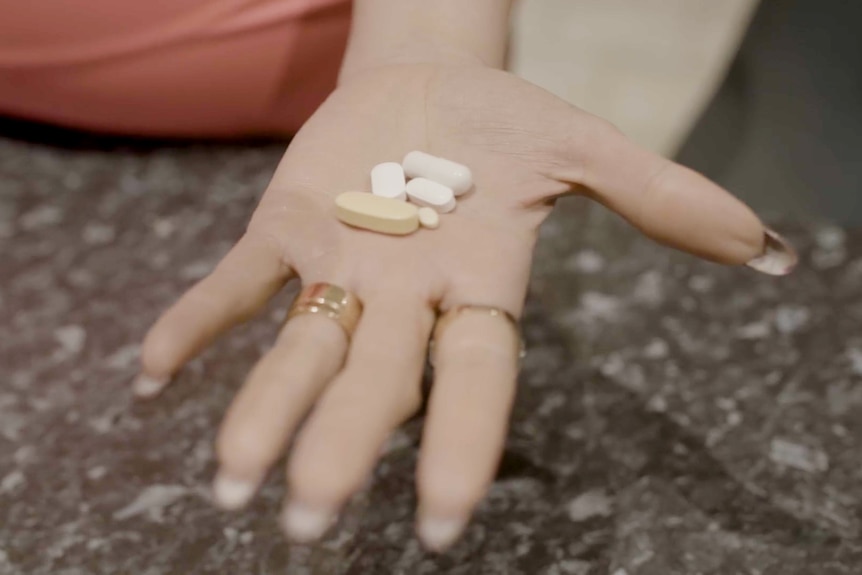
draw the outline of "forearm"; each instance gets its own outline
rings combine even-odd
[[[341,73],[342,80],[358,71],[389,64],[445,61],[459,63],[479,63],[495,67],[502,67],[506,50],[511,8],[514,0],[354,0],[351,34]]]

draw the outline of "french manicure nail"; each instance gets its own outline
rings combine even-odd
[[[789,274],[796,266],[798,262],[798,256],[795,250],[781,235],[770,229],[766,229],[765,234],[764,249],[762,254],[748,262],[747,266],[758,271],[769,275],[780,276]]]
[[[213,495],[216,502],[220,507],[226,510],[235,510],[245,506],[255,493],[257,487],[256,483],[243,480],[239,480],[228,475],[223,472],[219,472],[216,477],[213,484]]]
[[[434,551],[443,551],[455,542],[461,534],[467,524],[463,519],[457,518],[426,518],[421,520],[418,529],[419,538],[426,547]]]
[[[152,398],[156,396],[166,387],[169,382],[169,378],[157,378],[144,374],[140,374],[134,381],[132,385],[133,394],[141,398]]]
[[[307,543],[317,540],[324,534],[334,521],[334,514],[326,510],[296,502],[289,502],[284,509],[281,519],[282,528],[290,540],[300,543]]]

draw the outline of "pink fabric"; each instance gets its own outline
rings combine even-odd
[[[295,132],[334,87],[347,36],[350,16],[350,0],[52,0],[45,2],[0,1],[0,113],[86,129],[118,133],[171,136],[228,136]]]

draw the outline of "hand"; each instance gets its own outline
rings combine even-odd
[[[337,323],[317,315],[302,315],[287,323],[272,348],[254,368],[227,413],[218,438],[219,471],[215,485],[217,502],[234,509],[246,503],[294,434],[299,432],[287,473],[290,496],[283,517],[288,534],[303,540],[316,539],[370,474],[383,444],[394,428],[417,410],[420,402],[420,379],[436,311],[465,303],[502,307],[517,317],[521,313],[538,228],[560,195],[582,192],[614,210],[654,239],[716,261],[740,265],[765,252],[765,229],[754,213],[703,177],[635,146],[612,126],[509,74],[479,66],[390,65],[352,76],[328,100],[294,139],[242,238],[211,275],[190,289],[152,328],[142,349],[143,375],[137,390],[153,396],[187,361],[231,327],[254,316],[287,281],[297,276],[307,283],[326,281],[354,292],[365,304],[363,316],[350,344]],[[420,535],[427,546],[440,550],[456,540],[495,474],[517,381],[516,335],[501,318],[466,315],[452,322],[437,347],[435,380],[423,437],[418,476]],[[369,168],[382,161],[397,161],[416,148],[471,166],[476,185],[436,230],[421,230],[409,237],[390,237],[346,227],[335,219],[333,197],[346,190],[367,190]],[[777,247],[768,261],[781,261],[780,243]],[[298,423],[311,411],[301,431]]]

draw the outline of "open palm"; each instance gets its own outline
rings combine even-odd
[[[500,306],[518,317],[525,296],[536,232],[560,194],[585,193],[616,211],[654,239],[717,261],[740,265],[764,250],[764,227],[749,209],[703,177],[635,146],[610,125],[507,73],[474,66],[405,65],[380,68],[351,79],[334,93],[294,139],[241,240],[210,275],[188,291],[150,330],[143,349],[144,394],[155,394],[182,365],[230,327],[253,316],[290,279],[297,276],[305,283],[330,282],[355,293],[364,303],[364,312],[351,342],[334,322],[316,315],[302,315],[287,323],[275,344],[253,370],[229,410],[219,436],[216,499],[227,508],[244,505],[309,414],[298,436],[288,469],[289,501],[283,517],[290,535],[312,540],[324,531],[348,497],[365,482],[389,433],[419,407],[421,375],[436,314],[459,304]],[[517,339],[505,320],[467,314],[451,324],[435,350],[435,378],[418,472],[421,536],[430,547],[443,548],[457,536],[491,480],[501,451],[517,375]],[[422,230],[408,237],[390,237],[347,227],[335,220],[333,197],[347,190],[368,190],[368,172],[377,162],[398,161],[410,150],[422,150],[471,166],[476,187],[435,230]]]

